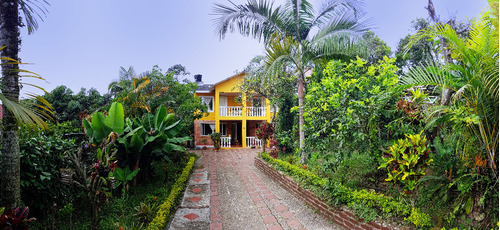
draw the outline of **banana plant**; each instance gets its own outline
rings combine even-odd
[[[123,194],[126,194],[128,191],[128,182],[133,180],[134,178],[138,173],[140,169],[137,169],[133,171],[131,171],[129,167],[125,166],[126,167],[122,168],[117,167],[111,175],[110,173],[110,177],[114,177],[117,181],[115,186],[118,187],[123,184],[122,191]]]
[[[91,120],[85,119],[82,121],[85,129],[85,132],[90,139],[90,142],[94,144],[99,144],[113,132],[120,134],[124,129],[124,113],[122,104],[114,102],[111,106],[109,110],[107,117],[101,112],[96,112],[92,114]]]
[[[150,172],[150,165],[153,158],[162,158],[169,161],[169,154],[175,151],[182,152],[186,150],[180,144],[191,139],[189,136],[178,137],[184,125],[179,121],[175,121],[175,114],[167,114],[166,106],[161,105],[156,111],[154,115],[150,113],[145,114],[142,118],[135,118],[132,120],[128,118],[125,121],[125,126],[122,134],[117,140],[120,148],[125,150],[125,156],[121,157],[128,160],[130,166],[135,169],[141,168],[140,177]]]

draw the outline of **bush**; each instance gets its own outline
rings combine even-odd
[[[349,157],[340,163],[340,164],[336,169],[332,176],[333,179],[342,183],[349,187],[354,188],[359,188],[359,186],[365,184],[370,180],[365,176],[376,171],[378,165],[373,156],[371,156],[368,154],[354,154]]]
[[[271,164],[275,169],[283,171],[286,174],[290,175],[304,187],[308,187],[320,197],[324,199],[330,204],[335,206],[337,205],[346,204],[358,207],[358,212],[371,218],[375,216],[371,209],[375,210],[383,216],[389,216],[391,215],[403,217],[407,217],[411,215],[415,216],[419,216],[419,218],[407,218],[408,221],[416,225],[421,225],[421,221],[429,216],[427,214],[423,213],[418,209],[412,210],[411,207],[402,200],[396,200],[395,198],[363,189],[361,190],[354,190],[341,184],[339,182],[322,178],[304,169],[281,160],[275,159],[266,154],[261,154],[262,159]],[[361,210],[359,204],[368,207]]]
[[[181,175],[172,187],[170,194],[164,203],[160,205],[159,209],[156,215],[152,222],[148,225],[147,230],[163,230],[168,217],[171,210],[174,206],[179,195],[180,195],[184,188],[185,183],[189,176],[192,168],[194,164],[195,158],[191,157],[188,162]]]
[[[66,196],[70,192],[68,186],[60,182],[60,169],[66,167],[66,163],[63,156],[64,152],[75,147],[72,141],[63,139],[59,136],[46,136],[40,133],[32,136],[28,135],[20,135],[20,143],[21,179],[21,196],[26,205],[30,207],[32,212],[36,216],[45,216],[50,212],[53,202],[62,206],[62,202],[66,200]]]
[[[217,132],[212,132],[214,133],[210,134],[210,137],[212,140],[213,141],[215,150],[219,150],[220,149],[221,141],[221,133]]]
[[[385,154],[383,158],[385,162],[381,164],[379,168],[386,168],[388,172],[388,177],[385,181],[391,181],[396,184],[403,185],[405,189],[404,193],[412,193],[417,186],[420,178],[424,175],[426,167],[433,161],[429,156],[429,150],[426,137],[421,135],[423,131],[419,134],[411,135],[407,135],[407,138],[403,140],[401,139],[390,148],[388,153]]]

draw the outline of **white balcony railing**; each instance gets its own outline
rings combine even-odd
[[[247,147],[261,147],[262,143],[261,140],[255,137],[248,137],[246,138],[247,142]]]
[[[247,107],[247,116],[254,117],[265,117],[266,115],[266,107]]]
[[[232,117],[237,116],[242,116],[242,107],[236,106],[220,106],[219,109],[219,116],[228,116]]]
[[[231,138],[229,137],[221,137],[221,146],[219,147],[224,148],[230,148],[231,146]]]

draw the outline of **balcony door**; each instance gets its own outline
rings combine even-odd
[[[225,107],[227,107],[227,97],[225,96],[220,96],[219,98],[219,102],[220,116],[227,116],[227,112],[229,110]]]

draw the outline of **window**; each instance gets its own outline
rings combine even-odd
[[[227,136],[227,131],[226,124],[220,124],[220,130],[221,136]]]
[[[202,104],[206,105],[208,108],[208,112],[214,112],[214,97],[212,96],[201,96]]]
[[[215,132],[215,124],[202,123],[201,126],[201,136],[208,136],[214,132]],[[227,128],[226,124],[220,124],[220,130],[221,136],[227,136]]]
[[[201,135],[204,136],[208,136],[214,132],[215,132],[215,124],[210,124],[202,123],[201,126]]]

